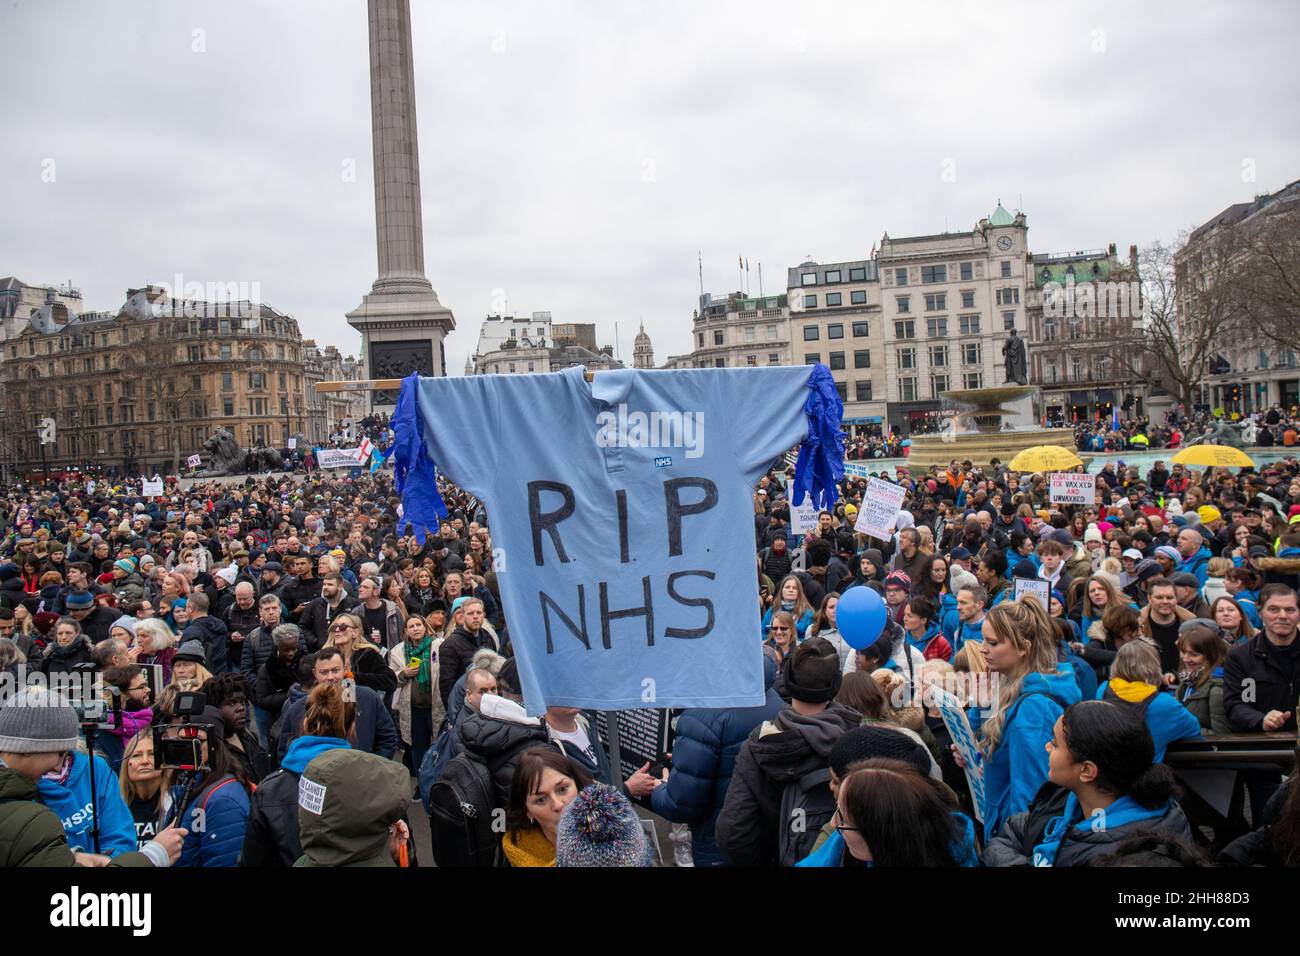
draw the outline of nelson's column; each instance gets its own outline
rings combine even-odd
[[[424,271],[421,205],[409,0],[368,0],[368,10],[378,276],[360,305],[345,316],[350,325],[361,333],[370,378],[401,378],[415,370],[424,375],[445,375],[443,339],[456,325],[451,311],[441,304]],[[396,401],[396,392],[373,392],[372,409],[391,413]]]

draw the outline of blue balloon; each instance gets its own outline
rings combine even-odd
[[[887,620],[887,609],[882,597],[872,588],[864,585],[850,588],[842,594],[836,608],[836,621],[837,627],[845,641],[856,650],[863,650],[871,646],[878,640],[885,628]]]

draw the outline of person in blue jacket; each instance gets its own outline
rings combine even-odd
[[[714,827],[724,801],[738,754],[751,733],[766,721],[774,719],[785,705],[773,688],[777,670],[774,657],[764,652],[765,703],[757,707],[720,709],[688,708],[677,719],[671,770],[666,771],[662,783],[642,779],[647,774],[635,774],[627,781],[628,791],[637,797],[649,791],[652,812],[670,821],[690,824],[695,867],[727,866],[728,862],[716,845]]]
[[[1068,665],[1074,672],[1075,678],[1082,700],[1092,699],[1096,696],[1098,679],[1095,670],[1082,657],[1075,653],[1075,633],[1070,626],[1073,622],[1063,618],[1054,618],[1052,622],[1059,637],[1057,648],[1059,662]]]
[[[999,693],[979,731],[984,759],[985,806],[984,811],[985,841],[993,838],[1010,817],[1027,809],[1048,775],[1046,743],[1052,738],[1055,723],[1067,707],[1082,699],[1073,668],[1058,661],[1056,630],[1038,601],[1006,601],[991,608],[985,620],[983,652],[988,670],[998,675]]]
[[[1208,563],[1211,557],[1211,552],[1203,543],[1204,539],[1200,532],[1193,528],[1184,528],[1177,536],[1177,549],[1181,559],[1177,567],[1178,571],[1192,574],[1196,577],[1198,588],[1204,587],[1208,574]]]
[[[1144,639],[1130,642],[1119,649],[1112,665],[1110,679],[1099,686],[1095,699],[1109,701],[1131,710],[1143,718],[1151,735],[1155,749],[1155,762],[1161,762],[1168,744],[1178,740],[1198,738],[1202,736],[1200,722],[1172,693],[1163,692],[1164,683],[1158,651],[1151,642]]]
[[[974,584],[960,587],[957,592],[955,610],[950,630],[945,621],[944,636],[949,640],[953,658],[968,643],[981,644],[985,610],[988,604],[988,592],[982,585]]]
[[[187,832],[176,867],[232,867],[238,864],[245,837],[246,822],[250,811],[250,796],[253,786],[246,778],[240,764],[228,751],[221,712],[214,707],[206,707],[202,714],[187,722],[215,730],[200,729],[197,733],[201,758],[209,769],[195,774],[187,793],[185,784],[177,784],[172,791],[173,803],[165,823],[169,825],[179,819]],[[180,726],[180,719],[171,726]]]
[[[58,779],[42,778],[36,783],[40,802],[60,818],[70,848],[75,852],[98,853],[111,857],[137,849],[134,820],[121,792],[117,776],[103,757],[94,755],[94,796],[92,802],[91,773],[91,758],[84,753],[77,751],[70,754],[60,770]],[[91,833],[96,813],[99,821],[99,848],[93,846]]]
[[[778,589],[778,595],[763,616],[760,637],[766,639],[773,614],[776,610],[784,610],[790,613],[795,620],[796,633],[796,641],[801,642],[805,639],[807,630],[814,618],[814,611],[805,597],[802,584],[797,576],[792,574],[783,579]]]

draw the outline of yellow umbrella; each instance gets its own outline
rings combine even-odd
[[[1039,445],[1025,449],[1016,455],[1008,465],[1011,470],[1019,472],[1041,472],[1070,470],[1083,464],[1080,458],[1067,448],[1057,445]]]
[[[1254,467],[1255,463],[1249,456],[1239,449],[1230,446],[1203,444],[1198,444],[1182,449],[1170,459],[1174,463],[1212,467]]]

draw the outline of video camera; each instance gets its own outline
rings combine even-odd
[[[96,684],[97,667],[90,663],[74,664],[65,679],[52,678],[51,687],[63,696],[74,710],[83,733],[90,731],[111,731],[122,727],[122,702],[120,690],[115,686],[101,682]]]
[[[206,706],[206,696],[200,692],[183,692],[176,697],[175,714],[182,722],[155,725],[152,730],[156,766],[162,770],[173,770],[185,772],[204,772],[211,769],[203,754],[203,742],[199,737],[200,730],[209,736],[209,740],[216,729],[214,725],[194,721],[193,718],[202,716]]]

